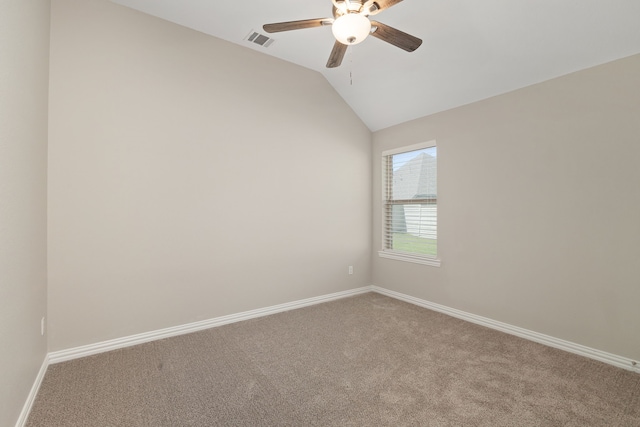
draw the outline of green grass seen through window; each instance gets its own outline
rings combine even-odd
[[[437,254],[437,240],[435,239],[422,238],[406,233],[393,233],[393,250],[395,250],[418,254],[436,256]]]

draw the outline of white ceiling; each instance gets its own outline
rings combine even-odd
[[[334,42],[330,26],[271,34],[275,41],[268,49],[244,40],[251,30],[262,32],[262,24],[295,20],[331,17],[332,0],[111,0],[117,3],[320,72],[372,131],[472,102],[613,60],[640,53],[640,0],[406,0],[376,15],[376,20],[421,38],[424,44],[414,52],[408,53],[373,37],[349,49],[341,66],[336,69],[324,68]]]

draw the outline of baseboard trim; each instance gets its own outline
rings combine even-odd
[[[360,288],[325,295],[220,317],[124,337],[49,353],[36,382],[38,386],[48,365],[62,362],[170,337],[194,332],[241,321],[269,315],[370,292],[374,292],[474,323],[566,351],[640,373],[640,366],[630,359],[543,334],[459,310],[377,286],[366,286]]]
[[[152,341],[195,332],[228,324],[260,317],[309,306],[360,294],[371,292],[371,286],[366,286],[361,288],[324,295],[254,310],[234,314],[162,329],[91,344],[49,353],[48,358],[50,364],[58,363],[105,352],[136,345]]]
[[[636,361],[616,355],[550,336],[473,314],[431,302],[373,285],[370,290],[377,293],[461,319],[466,321],[520,337],[535,342],[606,363],[624,369],[640,373],[640,367]]]
[[[49,358],[46,354],[43,362],[32,387],[29,393],[25,403],[22,410],[16,423],[16,427],[22,427],[25,425],[36,397],[39,389],[44,377],[49,364]]]
[[[49,353],[45,357],[15,426],[21,427],[25,425],[43,379],[49,365],[156,340],[199,331],[245,320],[256,318],[370,292],[374,292],[463,320],[566,351],[628,370],[640,373],[640,366],[630,359],[536,332],[445,306],[377,286],[367,286],[359,288],[306,299],[187,324],[101,342]]]

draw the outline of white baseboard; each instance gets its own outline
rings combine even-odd
[[[372,286],[371,291],[416,305],[473,323],[523,338],[532,341],[582,356],[609,364],[624,369],[640,373],[640,366],[636,361],[616,355],[543,334],[490,319],[441,305],[400,293],[376,286]]]
[[[609,353],[546,335],[438,304],[376,286],[366,286],[364,287],[311,298],[211,319],[120,338],[49,353],[45,358],[15,426],[24,427],[47,369],[49,365],[160,339],[166,338],[269,315],[370,292],[374,292],[483,326],[589,358],[628,370],[640,373],[640,366],[634,365],[632,360]]]
[[[16,423],[16,427],[23,427],[26,423],[28,417],[47,369],[49,364],[49,360],[48,355],[46,355],[32,387],[29,393],[26,401]]]
[[[306,299],[264,308],[244,312],[172,327],[143,333],[68,349],[49,353],[49,363],[53,364],[71,360],[113,350],[165,338],[194,332],[241,321],[269,315],[343,298],[369,292],[373,289],[369,286]]]
[[[87,345],[54,352],[48,354],[47,363],[53,364],[156,340],[189,333],[286,311],[365,293],[371,291],[483,326],[589,358],[618,367],[640,373],[640,364],[633,365],[633,360],[620,356],[501,322],[431,302],[376,286],[367,286],[360,288],[306,299],[264,308],[148,332]],[[42,376],[47,368],[43,364]],[[38,385],[41,379],[39,374]]]

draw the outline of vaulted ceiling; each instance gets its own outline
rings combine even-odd
[[[378,21],[421,38],[424,44],[414,52],[408,53],[374,37],[349,48],[341,66],[332,70],[325,67],[335,39],[329,26],[270,34],[263,33],[262,26],[268,23],[306,19],[332,17],[332,0],[111,0],[117,3],[322,73],[328,81],[372,131],[483,99],[613,60],[640,53],[640,0],[404,0],[374,16]],[[267,35],[275,40],[267,48],[246,40],[253,30]]]

